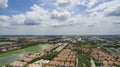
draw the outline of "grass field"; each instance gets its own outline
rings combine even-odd
[[[52,46],[49,44],[40,44],[38,45],[25,48],[12,51],[7,52],[0,54],[0,58],[12,55],[13,54],[18,54],[24,52],[34,52],[40,50],[49,46]]]
[[[18,49],[19,50],[9,51],[9,52],[7,52],[0,54],[0,65],[4,63],[5,64],[9,63],[8,61],[14,60],[13,59],[11,59],[11,57],[13,57],[13,55],[16,55],[17,56],[19,54],[19,55],[25,53],[25,54],[33,53],[46,48],[52,46],[53,44],[39,44],[35,46],[27,47],[28,48]],[[3,60],[2,58],[5,58],[5,60]],[[10,58],[8,59],[8,57]],[[6,58],[7,58],[7,59]],[[2,60],[1,60],[2,59]],[[7,60],[8,59],[8,60]]]

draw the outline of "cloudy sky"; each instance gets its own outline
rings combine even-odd
[[[0,0],[0,35],[68,35],[105,35],[110,34],[114,35],[116,34],[120,34],[120,0]]]

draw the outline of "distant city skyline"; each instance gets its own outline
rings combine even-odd
[[[120,33],[120,0],[13,0],[0,0],[0,35],[119,35]]]

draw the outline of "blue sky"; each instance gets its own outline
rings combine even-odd
[[[72,35],[105,35],[110,34],[114,35],[116,34],[120,34],[120,0],[13,0],[0,0],[0,35],[67,35],[65,34]]]

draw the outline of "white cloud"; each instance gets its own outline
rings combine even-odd
[[[109,18],[111,23],[109,24],[120,24],[120,17],[115,17],[113,16]]]
[[[109,21],[106,20],[109,20],[109,17],[106,18],[104,15],[101,15],[105,13],[98,13],[97,10],[94,10],[96,7],[92,9],[92,7],[91,10],[92,12],[88,15],[90,16],[82,16],[81,14],[73,15],[72,16],[72,12],[70,12],[67,10],[62,10],[64,9],[60,10],[55,9],[51,12],[50,12],[42,7],[39,6],[35,4],[36,5],[34,5],[31,7],[32,11],[26,12],[22,14],[17,15],[13,15],[10,21],[14,26],[14,24],[17,25],[36,25],[51,26],[55,26],[53,25],[57,26],[62,25],[60,26],[64,25],[63,26],[67,25],[82,24],[86,24],[91,26],[92,25],[103,22],[107,22],[106,21],[110,23],[111,23],[113,22]],[[94,3],[89,2],[87,3],[91,3],[91,7],[98,1],[95,0]],[[73,3],[76,3],[71,0],[68,1],[71,1],[71,5]],[[101,5],[97,6],[98,7]],[[66,0],[65,2],[67,2]],[[112,17],[111,19],[113,19]],[[77,3],[77,0],[76,1]],[[104,18],[104,21],[103,20]]]
[[[51,14],[51,19],[53,19],[61,21],[66,21],[68,18],[69,20],[69,18],[71,15],[72,14],[68,11],[58,12],[57,10],[53,10]]]
[[[77,33],[81,32],[79,30],[79,28],[82,32],[86,32],[87,31],[92,33],[91,31],[94,27],[97,29],[93,29],[96,31],[98,30],[97,27],[95,26],[99,25],[98,26],[103,24],[105,27],[105,23],[107,25],[114,23],[112,24],[119,24],[120,20],[119,20],[120,18],[119,18],[114,15],[119,15],[119,3],[117,2],[120,2],[119,0],[113,0],[109,2],[105,2],[100,4],[101,5],[94,6],[101,0],[79,0],[56,0],[58,1],[54,3],[57,4],[53,6],[56,8],[44,8],[44,4],[40,6],[36,5],[36,4],[31,7],[31,11],[30,11],[16,15],[8,16],[4,16],[0,17],[0,22],[1,26],[10,25],[10,24],[14,26],[17,25],[19,26],[20,24],[20,28],[22,27],[24,28],[20,29],[21,31],[26,28],[27,30],[29,29],[29,32],[32,29],[34,32],[34,29],[41,28],[40,30],[42,30],[43,27],[44,29],[44,31],[42,31],[43,34],[46,29],[47,29],[46,33],[48,30],[54,30],[54,31],[50,33],[54,33],[56,31],[60,32],[58,30],[58,29],[62,30],[62,31],[67,32],[70,27],[71,30],[74,26],[76,28],[72,29],[78,31]],[[77,11],[73,10],[83,6],[80,5],[87,6],[87,8],[85,7],[86,10],[82,12],[85,13],[83,14],[80,13],[84,7],[82,8],[80,8],[80,10],[77,14]],[[31,28],[28,28],[27,25],[29,25]],[[57,29],[55,29],[54,27],[59,28]],[[53,29],[48,29],[50,28],[54,28]],[[112,14],[110,17],[111,12]],[[98,28],[101,29],[101,27]],[[51,9],[50,11],[48,10]],[[107,28],[106,30],[108,30]],[[85,29],[86,31],[84,31]],[[107,15],[109,16],[106,16]],[[115,16],[112,16],[113,15]],[[3,23],[4,22],[6,23]],[[83,26],[85,27],[82,27]],[[35,27],[37,28],[34,28]],[[65,28],[67,29],[64,29]],[[88,29],[90,30],[87,30]],[[102,33],[102,30],[101,31]]]
[[[89,0],[88,7],[89,8],[93,7],[96,3],[100,2],[102,0]]]
[[[85,5],[85,7],[88,1],[86,0],[81,0],[77,3],[80,5]]]
[[[91,7],[90,12],[98,11],[102,11],[107,10],[107,9],[112,8],[119,5],[120,1],[120,0],[112,0],[114,1],[106,2],[105,2],[99,5],[94,8],[92,8]],[[112,10],[113,9],[111,9],[111,10]]]
[[[77,3],[80,5],[87,6],[88,8],[92,8],[94,6],[98,3],[104,1],[102,0],[81,0]]]
[[[0,16],[0,21],[3,22],[8,20],[9,18],[9,16],[5,16],[4,15]]]
[[[106,9],[106,14],[105,12],[106,16],[120,16],[120,5],[118,6],[117,6],[110,8],[107,10]]]
[[[95,11],[95,12],[90,13],[90,16],[96,16],[101,14],[99,13]]]
[[[12,23],[14,25],[23,25],[25,20],[25,15],[23,14],[18,14],[20,15],[16,15],[12,16],[11,24]]]
[[[9,22],[10,18],[11,17],[2,15],[1,17],[0,15],[0,26],[9,26],[10,23]]]
[[[17,26],[21,25],[19,26],[24,25],[39,25],[43,23],[41,22],[46,23],[42,21],[46,21],[48,19],[49,15],[48,16],[48,11],[41,7],[35,4],[36,5],[34,5],[31,7],[32,11],[27,12],[16,15],[8,16],[0,16],[0,21],[1,25],[6,25],[4,24],[9,25],[5,23],[10,23],[8,24],[14,26],[17,25]]]
[[[31,7],[32,11],[26,12],[24,14],[14,15],[12,16],[10,21],[8,22],[11,22],[12,25],[39,25],[43,22],[42,21],[47,19],[48,17],[47,12],[48,14],[48,11],[41,7],[37,5],[34,5]]]
[[[41,24],[42,21],[47,19],[48,17],[48,11],[41,7],[36,5],[34,5],[31,7],[32,11],[30,12],[26,12],[25,15],[26,18],[25,23],[27,25],[37,25]]]
[[[67,7],[71,8],[69,7],[77,5],[79,4],[79,0],[57,0],[56,4],[58,7],[59,8],[69,8]]]
[[[119,2],[120,4],[120,0],[111,0],[113,1],[105,2],[99,5],[94,8],[88,9],[88,12],[90,12],[89,17],[96,17],[93,19],[98,21],[95,22],[101,23],[105,23],[104,22],[109,24],[110,23],[116,23],[117,22],[118,24],[119,20],[117,19],[116,18],[120,16],[120,7],[119,9],[120,5]],[[96,20],[99,18],[102,18],[100,20]],[[111,16],[112,16],[112,17],[111,18]],[[99,21],[100,21],[101,22],[99,22]]]
[[[57,5],[62,8],[64,8],[72,4],[71,1],[72,0],[57,0]]]
[[[8,1],[9,0],[0,0],[0,8],[7,8],[8,7],[8,3],[7,5]]]

